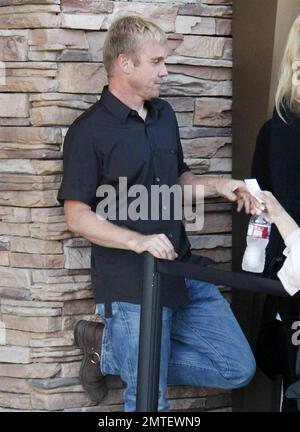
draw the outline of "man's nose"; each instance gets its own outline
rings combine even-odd
[[[164,62],[161,68],[159,73],[160,77],[164,77],[168,75],[168,72],[165,64]]]

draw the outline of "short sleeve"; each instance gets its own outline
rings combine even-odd
[[[269,162],[269,153],[271,132],[272,124],[272,120],[269,120],[263,125],[258,134],[252,163],[251,174],[252,177],[257,179],[258,183],[262,190],[272,191],[272,184],[270,175]]]
[[[96,202],[96,191],[99,184],[100,174],[100,160],[94,148],[94,143],[87,126],[77,123],[70,127],[65,137],[63,153],[63,176],[61,185],[56,199],[63,205],[65,200],[79,200],[93,207]]]
[[[178,179],[184,172],[191,171],[187,164],[184,162],[184,158],[183,153],[182,146],[180,138],[179,129],[175,113],[174,113],[176,124],[177,144],[177,151],[178,171]]]

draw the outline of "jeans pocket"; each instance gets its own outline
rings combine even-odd
[[[112,331],[111,326],[113,325],[112,318],[114,317],[107,318],[105,315],[105,304],[99,303],[97,305],[98,314],[103,321],[104,325],[101,348],[100,364],[101,370],[103,375],[109,375],[107,374],[115,375],[119,375],[119,370],[118,363],[115,358],[113,351],[112,337],[111,336]],[[115,311],[115,308],[112,308],[112,311]]]

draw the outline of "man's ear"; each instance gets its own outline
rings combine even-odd
[[[119,54],[118,58],[117,59],[118,64],[120,68],[125,74],[129,74],[131,71],[132,65],[132,61],[124,54]]]

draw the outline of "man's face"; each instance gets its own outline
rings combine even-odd
[[[132,62],[132,68],[129,77],[129,82],[132,88],[133,92],[139,96],[144,100],[148,100],[159,96],[160,86],[163,79],[168,73],[165,64],[165,60],[168,54],[167,47],[166,45],[161,45],[154,41],[146,41],[138,54],[139,64],[135,66]]]

